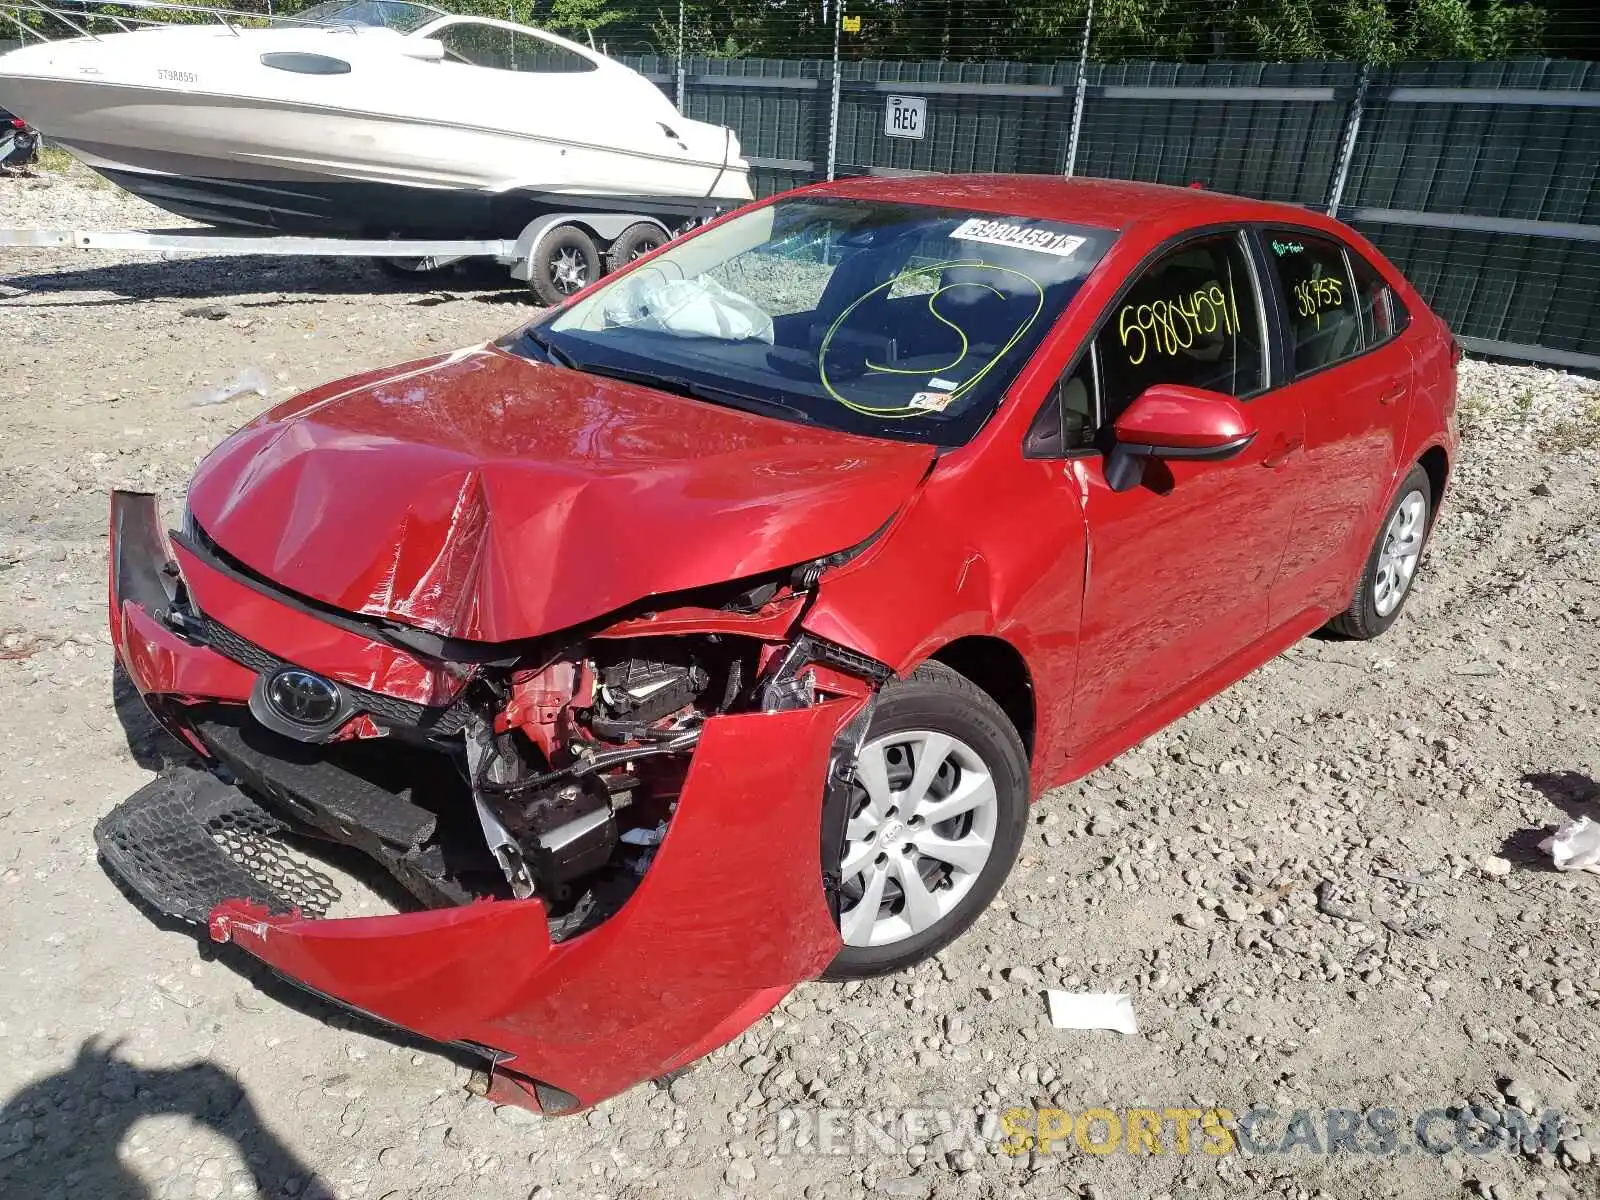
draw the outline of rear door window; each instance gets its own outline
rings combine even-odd
[[[1287,306],[1294,375],[1300,377],[1360,354],[1365,344],[1357,290],[1352,281],[1342,244],[1297,230],[1267,230],[1267,253]]]

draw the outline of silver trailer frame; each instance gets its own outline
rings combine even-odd
[[[642,223],[653,227],[668,241],[679,233],[660,216],[636,211],[621,212],[576,210],[542,215],[529,223],[515,239],[381,239],[240,233],[201,227],[160,230],[86,230],[62,228],[0,228],[0,247],[131,251],[156,254],[168,260],[200,256],[267,256],[350,257],[407,261],[420,274],[469,258],[491,258],[508,268],[511,279],[528,282],[539,253],[549,234],[566,227],[577,227],[593,240],[600,256],[602,276],[618,265],[610,261],[608,250],[625,230]],[[689,224],[698,223],[717,210],[710,206]]]

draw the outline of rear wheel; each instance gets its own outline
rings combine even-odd
[[[644,255],[652,252],[667,242],[668,236],[661,228],[650,222],[638,222],[624,230],[611,245],[607,257],[610,271],[615,271]]]
[[[1406,477],[1393,504],[1386,514],[1363,571],[1350,607],[1330,623],[1330,628],[1346,636],[1361,640],[1373,639],[1390,627],[1398,616],[1410,591],[1429,530],[1431,517],[1431,484],[1425,471],[1418,465]]]
[[[962,933],[994,898],[1016,858],[1025,827],[1028,802],[1028,767],[1021,739],[1003,712],[987,694],[949,667],[930,662],[917,670],[910,679],[890,684],[881,695],[855,768],[839,874],[842,949],[826,972],[829,979],[856,979],[900,970],[932,956]]]
[[[574,225],[564,225],[548,233],[540,243],[529,273],[529,287],[538,301],[547,306],[559,304],[600,277],[600,255],[592,237]]]

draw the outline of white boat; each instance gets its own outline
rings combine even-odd
[[[546,210],[615,206],[619,198],[738,203],[750,199],[748,168],[732,130],[686,119],[648,79],[599,52],[540,30],[498,20],[450,14],[409,0],[334,0],[258,29],[222,14],[216,23],[137,28],[41,43],[0,55],[0,105],[17,113],[101,174],[164,209],[218,226],[371,237],[508,237]],[[134,2],[134,11],[175,7]]]

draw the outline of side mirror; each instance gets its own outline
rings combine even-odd
[[[1258,428],[1246,408],[1233,398],[1221,393],[1174,384],[1158,384],[1141,393],[1113,424],[1115,440],[1106,468],[1107,483],[1116,491],[1128,490],[1140,483],[1146,459],[1222,460],[1238,454],[1255,438]]]

